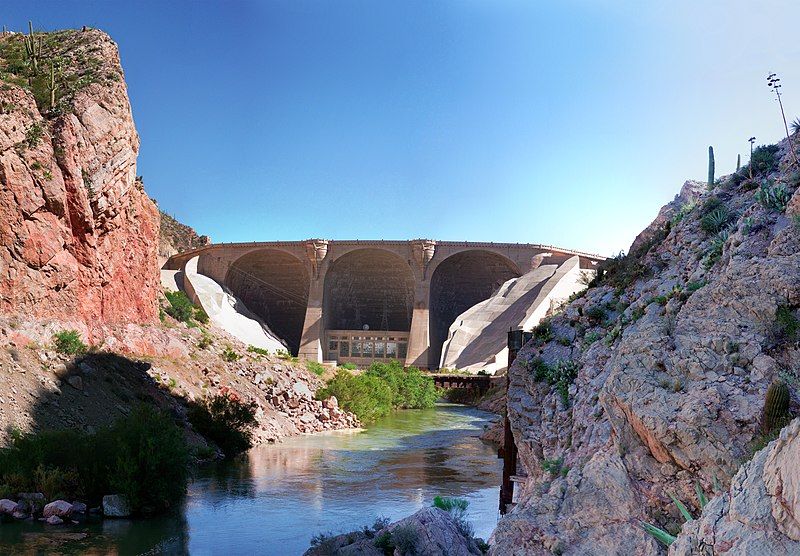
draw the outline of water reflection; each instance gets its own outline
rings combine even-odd
[[[90,532],[87,538],[34,549],[44,533],[53,532],[38,525],[0,524],[0,552],[12,543],[19,553],[90,554],[302,554],[314,534],[327,531],[340,532],[360,528],[381,515],[396,520],[430,504],[435,495],[466,497],[471,502],[468,515],[479,536],[488,536],[497,520],[497,499],[501,465],[493,449],[476,438],[491,415],[469,408],[444,404],[433,410],[398,412],[365,431],[298,437],[280,444],[257,447],[238,460],[202,468],[191,485],[182,515],[143,521],[106,521],[67,530]]]

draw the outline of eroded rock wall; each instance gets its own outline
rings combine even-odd
[[[35,95],[26,77],[4,72],[0,88],[0,292],[0,313],[84,321],[93,324],[156,321],[159,286],[157,259],[159,217],[157,209],[136,178],[136,160],[139,144],[116,45],[105,33],[95,30],[61,32],[45,35],[39,71],[47,71],[47,60],[58,60],[59,75],[65,75],[63,87],[70,87],[54,107]],[[19,33],[0,36],[0,54],[4,55],[7,67],[17,67],[21,75],[26,67],[12,57],[24,39]]]
[[[699,512],[695,482],[711,493],[715,475],[726,486],[742,464],[751,458],[767,387],[774,380],[800,368],[797,338],[782,337],[775,317],[780,306],[797,318],[800,296],[800,227],[794,221],[800,202],[797,173],[790,166],[785,142],[781,144],[779,168],[759,176],[756,185],[735,177],[727,177],[711,192],[702,184],[687,182],[678,198],[660,213],[657,222],[638,238],[626,263],[549,321],[549,329],[525,347],[511,369],[508,408],[520,456],[520,473],[529,477],[518,493],[516,508],[500,521],[492,540],[492,554],[658,554],[666,550],[640,528],[640,520],[653,523],[677,535],[683,522],[669,495],[682,499],[696,516]],[[726,226],[711,232],[700,217],[713,196],[730,215]],[[782,186],[791,198],[785,209],[761,202],[758,183],[763,181],[771,187]]]

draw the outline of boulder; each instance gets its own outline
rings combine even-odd
[[[109,517],[119,517],[117,518],[128,517],[131,515],[131,511],[129,503],[127,499],[124,495],[105,495],[102,502],[104,516]]]
[[[73,515],[78,514],[86,514],[88,509],[86,504],[81,502],[76,501],[72,503],[72,513]]]
[[[313,394],[307,384],[303,382],[297,381],[292,387],[293,392],[300,398],[309,399],[313,399]]]
[[[48,518],[52,516],[56,516],[62,518],[67,518],[71,516],[74,510],[72,504],[63,500],[56,500],[46,505],[43,510],[43,517]]]
[[[366,529],[332,537],[306,551],[305,556],[321,556],[326,555],[347,556],[381,556],[385,552],[376,546],[376,539],[387,538],[396,548],[395,554],[413,554],[421,556],[469,556],[482,554],[474,538],[468,536],[455,518],[449,513],[433,507],[423,509],[408,517],[377,530]]]
[[[80,376],[75,375],[67,378],[67,381],[69,385],[78,390],[83,390],[83,386],[82,379]]]
[[[60,525],[64,523],[63,519],[55,515],[52,515],[48,517],[43,519],[43,521],[49,525]]]
[[[9,499],[0,499],[0,514],[12,515],[18,508],[18,504],[16,502]]]

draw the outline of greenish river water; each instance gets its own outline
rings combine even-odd
[[[470,501],[468,516],[478,536],[488,537],[496,523],[501,464],[493,448],[481,442],[478,436],[493,415],[465,406],[439,404],[435,409],[400,411],[375,424],[365,431],[302,436],[274,445],[256,447],[239,460],[200,469],[191,485],[180,515],[144,520],[108,520],[68,527],[48,527],[38,524],[5,523],[0,526],[0,554],[102,554],[295,555],[307,550],[311,536],[321,532],[346,532],[372,524],[379,515],[394,521],[432,503],[433,496],[458,496]]]

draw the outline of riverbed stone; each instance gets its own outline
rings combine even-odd
[[[43,521],[49,525],[60,525],[64,523],[63,519],[55,515],[50,516],[41,520]]]
[[[15,501],[8,499],[0,499],[0,514],[4,514],[11,515],[17,510],[18,505]]]
[[[123,495],[118,495],[107,495],[103,497],[103,514],[107,517],[116,517],[120,518],[125,517],[129,517],[131,513],[130,505],[128,499]]]
[[[74,510],[72,504],[63,500],[56,500],[46,505],[43,510],[43,517],[48,518],[52,516],[57,516],[61,518],[66,518],[71,516]]]

